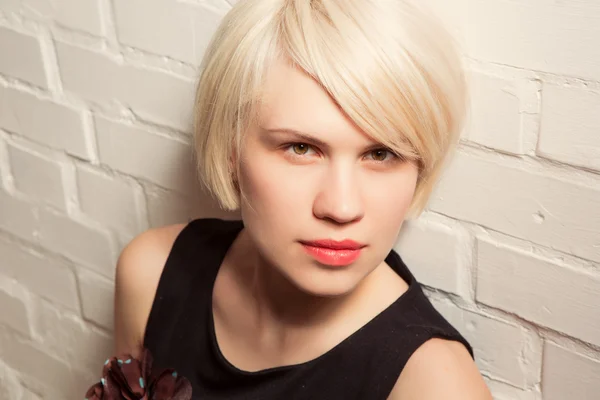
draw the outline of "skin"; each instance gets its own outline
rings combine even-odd
[[[232,244],[219,270],[213,293],[213,312],[219,348],[230,363],[243,370],[251,371],[306,362],[325,353],[368,322],[405,292],[408,286],[384,261],[396,240],[413,197],[418,173],[416,165],[395,155],[372,140],[353,124],[315,81],[287,63],[274,64],[265,87],[259,122],[246,132],[239,161],[239,173],[236,177],[242,194],[241,212],[245,227]],[[130,351],[140,344],[161,272],[173,242],[184,225],[174,225],[148,231],[133,240],[122,253],[117,266],[115,305],[115,331],[117,352]],[[464,346],[435,338],[423,346],[411,357],[389,399],[489,399],[489,392]],[[366,245],[357,261],[346,267],[332,267],[321,264],[306,253],[300,241],[327,239],[351,239]]]

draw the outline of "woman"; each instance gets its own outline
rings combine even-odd
[[[435,311],[393,247],[405,218],[419,216],[449,155],[458,139],[466,102],[463,71],[453,43],[435,20],[410,1],[398,0],[239,0],[223,21],[206,53],[197,93],[195,143],[200,177],[225,210],[240,210],[241,221],[206,219],[153,229],[138,236],[121,252],[116,273],[115,326],[117,353],[134,352],[144,345],[153,355],[156,366],[174,368],[191,381],[195,399],[491,399],[489,393],[473,361],[471,347],[459,333]]]

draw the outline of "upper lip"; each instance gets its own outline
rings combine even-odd
[[[331,239],[319,239],[321,240],[307,241],[303,241],[302,243],[310,246],[326,248],[337,250],[356,250],[366,246],[365,245],[349,239],[338,241]]]

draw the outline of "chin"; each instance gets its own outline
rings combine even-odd
[[[360,279],[356,279],[356,275],[349,270],[340,269],[336,267],[335,269],[320,269],[316,271],[305,271],[299,276],[291,276],[291,281],[296,287],[305,293],[317,297],[337,297],[344,296],[353,291],[360,283]]]

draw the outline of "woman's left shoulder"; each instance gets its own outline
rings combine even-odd
[[[399,399],[406,400],[437,400],[442,398],[446,400],[492,400],[492,396],[468,350],[461,342],[434,338],[427,341],[412,354],[400,375],[388,399],[393,400]]]

